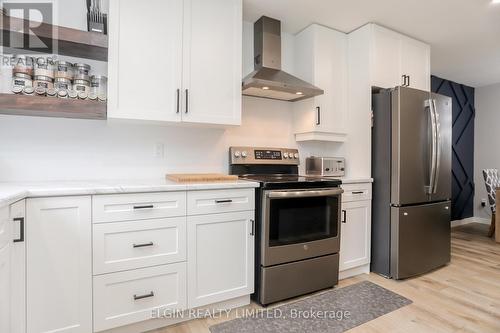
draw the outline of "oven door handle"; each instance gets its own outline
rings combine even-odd
[[[271,191],[267,192],[267,197],[273,199],[295,198],[312,197],[317,197],[330,196],[341,195],[344,191],[339,188],[337,189],[330,189],[312,190],[290,191]]]

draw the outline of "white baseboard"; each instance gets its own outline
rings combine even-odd
[[[370,264],[366,264],[366,265],[361,266],[342,271],[339,272],[339,280],[347,279],[347,278],[362,274],[369,274],[370,272]]]
[[[477,223],[490,225],[491,221],[490,219],[478,217],[472,217],[464,219],[460,220],[457,220],[451,221],[451,227],[454,227],[468,224],[473,223]]]

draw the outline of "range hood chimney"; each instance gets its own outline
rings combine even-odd
[[[244,78],[242,85],[242,95],[274,99],[294,102],[310,98],[318,95],[322,95],[324,91],[307,82],[300,79],[281,70],[281,21],[263,16],[254,24],[254,71]]]

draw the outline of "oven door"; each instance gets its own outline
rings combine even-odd
[[[321,256],[339,252],[340,243],[341,197],[343,190],[339,188],[331,188],[327,189],[276,190],[264,191],[262,210],[262,236],[261,240],[262,266],[269,266]]]

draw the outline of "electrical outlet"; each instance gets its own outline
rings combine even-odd
[[[486,207],[487,202],[486,199],[481,199],[481,205],[482,207]]]
[[[161,142],[157,142],[155,145],[155,157],[159,159],[164,159],[166,154],[165,151],[165,144]]]

